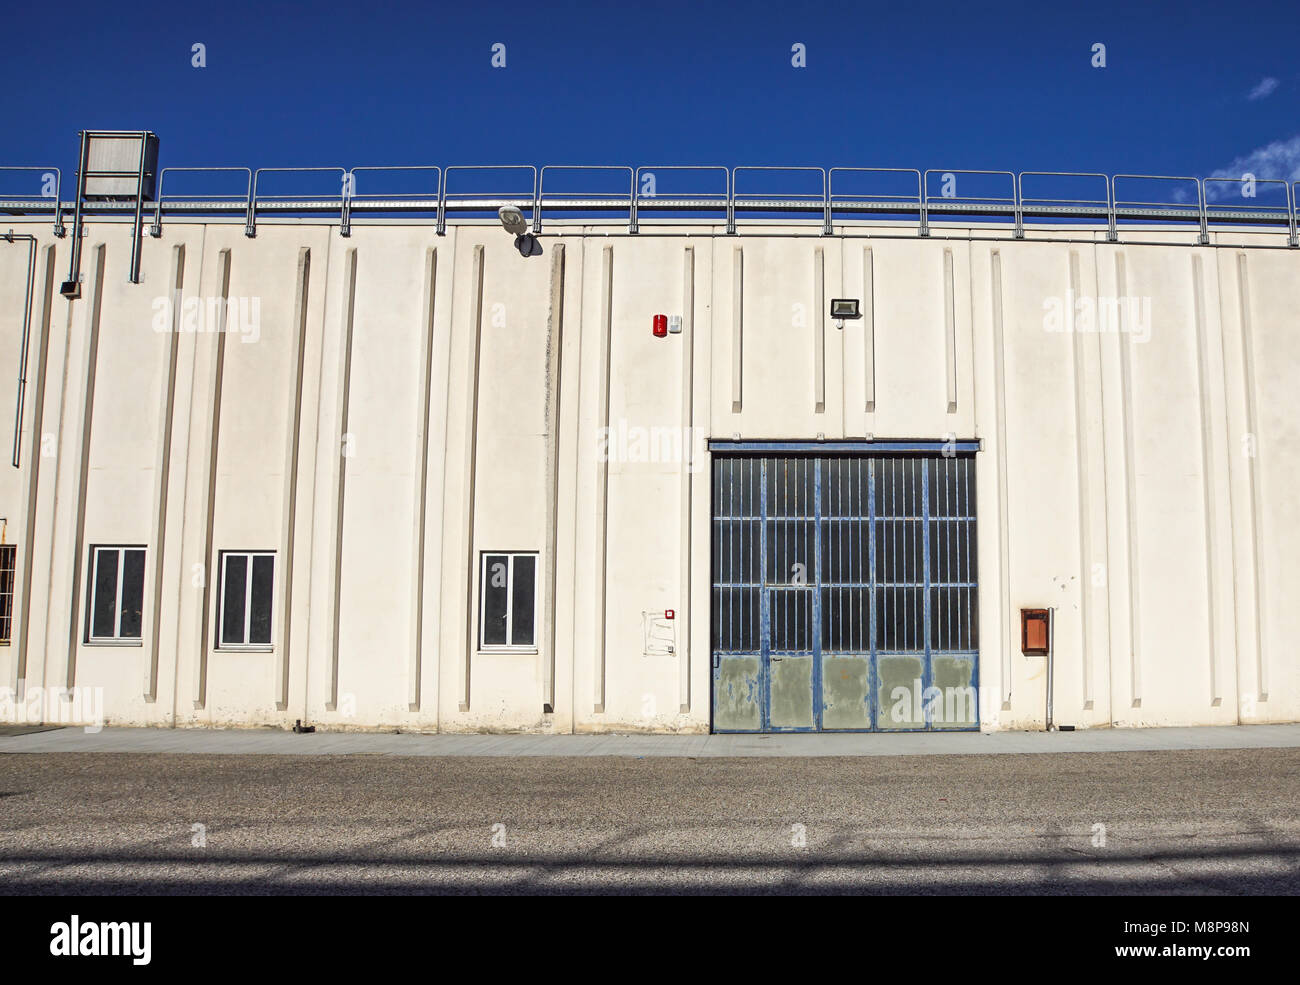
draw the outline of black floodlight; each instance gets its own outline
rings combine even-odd
[[[859,299],[832,299],[831,304],[831,316],[835,319],[856,319],[860,317]]]

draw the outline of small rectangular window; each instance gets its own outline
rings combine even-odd
[[[535,649],[536,643],[537,553],[483,552],[480,585],[480,647],[486,649]]]
[[[144,587],[145,547],[93,546],[90,551],[90,569],[88,574],[87,625],[87,643],[134,641],[141,640]]]
[[[15,580],[16,558],[16,545],[0,545],[0,645],[9,645],[11,641]]]
[[[274,552],[222,552],[220,562],[220,600],[221,610],[218,622],[220,629],[219,648],[270,649],[272,636],[272,609],[274,585]]]

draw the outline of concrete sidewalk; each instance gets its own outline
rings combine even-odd
[[[64,753],[93,752],[261,755],[324,755],[540,757],[826,757],[1109,752],[1300,747],[1300,724],[1181,728],[1101,729],[1070,732],[925,733],[734,735],[585,734],[581,735],[360,733],[322,732],[301,735],[272,729],[197,729],[107,728],[95,734],[73,727],[0,735],[0,753]]]

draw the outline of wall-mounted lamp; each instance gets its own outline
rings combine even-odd
[[[858,299],[832,299],[830,313],[838,329],[842,329],[845,319],[857,319],[861,317]]]
[[[540,253],[536,236],[527,232],[528,224],[522,213],[516,206],[506,206],[498,209],[498,217],[504,229],[515,237],[514,244],[522,256],[527,257]]]

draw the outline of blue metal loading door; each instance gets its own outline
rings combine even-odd
[[[978,627],[973,448],[965,443],[941,453],[939,443],[897,452],[839,454],[769,453],[780,445],[742,453],[715,452],[713,462],[712,597],[713,730],[721,732],[933,730],[978,728]]]

